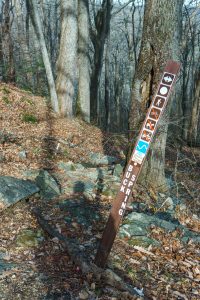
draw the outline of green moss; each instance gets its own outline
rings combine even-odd
[[[105,187],[107,188],[103,189],[102,194],[103,196],[110,197],[115,197],[116,193],[115,191],[111,190],[112,189]]]
[[[11,93],[11,92],[7,87],[3,87],[2,89],[3,93],[7,95]]]
[[[173,280],[174,278],[174,274],[171,273],[166,270],[164,274],[168,280]]]
[[[43,234],[42,230],[32,231],[34,230],[28,229],[23,229],[18,235],[16,239],[16,245],[19,247],[25,248],[28,247],[37,247],[39,244],[43,239]]]
[[[6,96],[3,96],[2,99],[3,100],[5,104],[9,105],[11,103],[10,99]]]
[[[72,170],[70,171],[76,171],[76,169],[74,165],[71,165],[70,169]]]
[[[30,99],[24,96],[22,98],[21,96],[21,101],[25,102],[31,105],[32,107],[34,105],[33,101]]]
[[[143,236],[136,238],[131,237],[133,238],[129,239],[128,244],[132,246],[138,246],[142,247],[147,248],[151,245],[159,246],[160,245],[159,241]]]
[[[32,152],[37,155],[38,153],[39,155],[42,151],[42,149],[38,147],[36,147],[32,149]]]
[[[68,151],[65,149],[64,149],[62,153],[64,157],[68,157],[69,155]]]
[[[37,118],[33,115],[28,113],[24,113],[22,116],[22,120],[23,122],[32,123],[33,124],[38,123],[38,122]]]
[[[137,238],[133,238],[128,241],[129,245],[133,246],[148,247],[150,244],[150,242]]]
[[[126,271],[128,276],[133,280],[136,280],[137,278],[137,274],[134,268],[133,270],[131,267],[128,267]]]

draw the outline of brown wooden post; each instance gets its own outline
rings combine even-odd
[[[149,109],[138,137],[136,144],[129,162],[126,168],[119,191],[115,200],[112,207],[100,244],[97,252],[95,260],[95,264],[100,267],[104,267],[106,263],[119,227],[122,218],[125,212],[127,203],[134,185],[142,168],[144,162],[151,142],[156,130],[157,125],[162,114],[165,108],[174,84],[176,80],[180,67],[180,63],[173,61],[168,61],[163,73],[163,74],[156,93],[153,99]]]

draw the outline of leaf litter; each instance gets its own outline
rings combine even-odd
[[[134,296],[110,286],[105,282],[95,281],[92,274],[83,275],[79,267],[75,265],[59,240],[49,236],[46,232],[42,232],[43,239],[37,245],[24,247],[17,246],[17,238],[25,229],[36,233],[41,229],[35,217],[31,212],[31,207],[35,206],[40,207],[46,220],[63,235],[68,238],[76,238],[82,246],[89,250],[88,254],[92,260],[95,255],[95,251],[105,225],[112,199],[100,197],[102,219],[92,223],[92,227],[85,231],[75,220],[69,227],[63,221],[67,214],[54,206],[60,202],[62,197],[67,198],[67,194],[49,203],[42,202],[40,198],[36,196],[31,197],[27,202],[23,201],[0,213],[0,254],[0,266],[4,262],[13,266],[0,274],[0,289],[1,299],[9,300],[14,299],[49,299],[75,299],[141,299],[145,294],[146,299],[198,299],[200,292],[200,267],[199,263],[200,251],[199,247],[191,241],[183,245],[178,238],[179,232],[166,233],[163,229],[152,227],[151,236],[160,240],[162,246],[146,248],[130,245],[129,239],[117,237],[107,265],[138,291],[138,296]],[[96,127],[85,123],[78,119],[69,121],[57,117],[49,108],[44,98],[32,95],[11,85],[0,84],[0,129],[5,139],[0,141],[0,153],[1,159],[0,170],[1,174],[23,178],[23,172],[28,169],[33,170],[44,168],[58,172],[57,167],[57,161],[87,162],[89,153],[94,152],[104,153],[122,158],[122,151],[126,151],[127,140],[125,136],[105,133]],[[198,220],[191,219],[191,215],[182,216],[180,212],[180,219],[190,227],[199,232]],[[194,181],[187,179],[186,175],[180,177],[190,188],[197,178],[194,168]],[[19,155],[20,151],[26,151],[26,160]],[[88,206],[95,206],[94,201],[88,200]],[[199,160],[200,154],[198,150],[195,154]],[[30,117],[25,120],[24,115]],[[168,166],[172,163],[169,159]],[[139,188],[135,196],[138,196]],[[90,248],[86,248],[87,242]]]

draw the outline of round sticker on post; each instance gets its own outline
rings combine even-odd
[[[160,85],[159,92],[158,90],[158,95],[165,96],[163,97],[167,97],[168,93],[170,88],[169,87],[164,85]]]

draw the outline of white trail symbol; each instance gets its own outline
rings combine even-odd
[[[165,78],[164,76],[164,80],[169,83],[172,82],[172,78],[170,76],[166,76]]]

